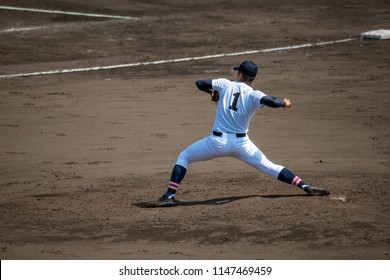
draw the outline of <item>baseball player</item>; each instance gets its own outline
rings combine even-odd
[[[194,143],[181,152],[173,169],[167,191],[157,202],[157,206],[173,206],[177,204],[176,200],[176,193],[179,188],[181,182],[184,178],[189,167],[192,162],[209,160],[214,158],[223,157],[231,157],[236,158],[252,166],[260,171],[286,183],[291,184],[300,188],[310,195],[315,196],[324,196],[329,194],[329,191],[309,184],[283,166],[275,164],[268,159],[262,152],[249,138],[247,133],[250,122],[256,111],[265,106],[275,108],[290,108],[292,104],[289,99],[282,100],[276,97],[269,96],[258,90],[253,90],[251,85],[257,74],[257,67],[255,63],[251,61],[244,61],[239,66],[232,68],[237,71],[237,81],[232,81],[222,78],[210,80],[200,80],[196,81],[196,85],[200,90],[210,94],[212,100],[218,102],[217,110],[213,128],[211,135]]]

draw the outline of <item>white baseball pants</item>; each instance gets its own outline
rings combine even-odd
[[[242,137],[237,137],[236,134],[227,134],[223,133],[222,136],[211,135],[200,140],[194,143],[182,152],[180,154],[177,160],[176,164],[180,165],[188,169],[189,165],[193,162],[210,160],[211,159],[221,157],[232,157],[240,160],[246,163],[262,172],[271,176],[277,178],[280,172],[284,167],[273,163],[269,160],[267,158],[255,144],[250,140],[248,136]]]

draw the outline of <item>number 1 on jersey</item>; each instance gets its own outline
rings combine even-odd
[[[241,93],[239,92],[233,94],[234,98],[231,106],[229,106],[229,109],[235,111],[237,111],[238,110],[237,105],[238,99]]]

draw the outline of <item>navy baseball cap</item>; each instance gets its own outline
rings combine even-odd
[[[241,63],[240,66],[237,66],[232,69],[237,70],[241,72],[247,76],[250,77],[255,78],[257,74],[257,65],[253,62],[248,60]]]

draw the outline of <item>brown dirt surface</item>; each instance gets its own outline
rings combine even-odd
[[[189,61],[74,73],[8,78],[0,78],[0,259],[390,259],[390,94],[390,40],[357,40],[317,47]],[[138,20],[98,18],[0,9],[0,75],[156,61],[281,47],[356,37],[362,32],[390,27],[390,8],[387,0],[360,1],[346,0],[303,1],[197,0],[148,1],[2,0],[0,5],[138,17]],[[310,197],[298,189],[273,179],[234,159],[224,158],[192,164],[178,194],[184,206],[165,208],[143,208],[143,203],[157,199],[165,192],[172,168],[181,150],[211,132],[216,107],[194,84],[195,80],[224,77],[234,79],[231,68],[247,58],[259,64],[260,73],[253,86],[270,95],[290,98],[294,105],[288,110],[266,108],[258,112],[251,124],[249,136],[273,162],[284,165],[306,180],[329,190],[331,194],[325,197]]]

